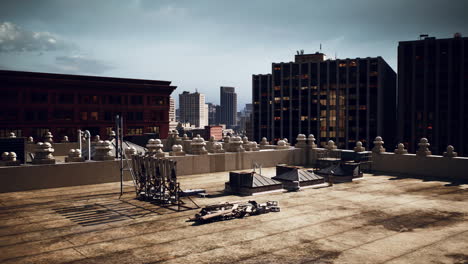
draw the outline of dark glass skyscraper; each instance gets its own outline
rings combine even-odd
[[[220,100],[221,114],[221,118],[220,123],[225,124],[227,128],[230,128],[237,125],[237,95],[235,92],[235,88],[233,87],[226,87],[222,86],[221,88],[220,86]]]
[[[398,121],[398,139],[406,144],[411,152],[415,151],[420,138],[425,137],[429,140],[433,154],[442,154],[448,145],[453,145],[460,155],[468,155],[468,140],[465,139],[468,129],[468,38],[463,38],[460,34],[456,34],[454,38],[440,39],[429,37],[419,40],[399,42],[398,51],[398,102],[399,106]]]
[[[396,122],[396,74],[391,68],[381,57],[348,59],[326,60],[324,54],[320,53],[296,55],[295,62],[277,63],[272,63],[272,74],[260,75],[253,75],[253,131],[254,139],[258,141],[263,137],[275,140],[282,138],[287,138],[294,143],[297,134],[314,134],[319,145],[324,145],[330,139],[335,141],[340,148],[352,148],[359,139],[365,146],[369,147],[369,143],[378,135],[383,136],[388,146],[395,144]]]

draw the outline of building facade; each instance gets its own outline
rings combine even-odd
[[[408,145],[409,151],[415,152],[419,138],[425,137],[429,140],[433,154],[442,154],[448,145],[453,145],[460,155],[468,155],[468,140],[466,136],[468,128],[468,38],[455,34],[454,38],[440,39],[429,37],[419,40],[399,42],[398,53],[398,102],[399,108],[398,139]]]
[[[341,148],[353,148],[356,141],[361,141],[363,145],[369,147],[373,139],[379,135],[383,137],[388,146],[395,144],[396,122],[396,74],[391,68],[381,57],[348,59],[325,60],[324,54],[320,53],[296,55],[295,62],[272,64],[272,74],[254,75],[252,80],[253,102],[253,138],[259,142],[263,136],[275,141],[286,137],[290,142],[294,142],[298,134],[314,134],[320,146],[324,146],[328,140],[332,140]]]
[[[235,92],[235,88],[233,87],[227,87],[223,86],[221,87],[220,88],[220,98],[221,114],[221,118],[220,123],[225,124],[227,128],[230,128],[237,125],[237,95]]]
[[[115,116],[120,114],[124,119],[124,130],[127,135],[141,135],[145,133],[155,133],[162,138],[167,137],[169,126],[169,99],[170,95],[176,87],[170,85],[171,81],[159,81],[72,75],[10,71],[1,70],[0,75],[0,101],[2,105],[2,111],[0,111],[0,137],[5,137],[10,132],[14,132],[18,136],[26,137],[31,136],[37,139],[41,139],[45,133],[51,131],[57,140],[66,135],[72,140],[77,139],[77,129],[89,130],[92,135],[99,135],[106,139],[110,130],[115,130]]]
[[[193,93],[187,92],[189,91],[185,91],[181,94],[179,94],[179,102],[180,118],[179,122],[185,123],[189,123],[197,127],[203,127],[208,125],[208,107],[205,103],[205,95],[197,92]]]

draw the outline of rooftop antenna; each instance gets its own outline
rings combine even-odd
[[[322,43],[320,43],[320,53],[322,50]]]
[[[337,58],[337,52],[335,52],[335,61]]]

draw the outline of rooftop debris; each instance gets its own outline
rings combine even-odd
[[[228,202],[217,204],[207,206],[198,213],[193,217],[189,218],[189,221],[193,221],[200,224],[214,221],[218,221],[227,220],[235,218],[243,218],[244,216],[255,215],[263,214],[271,212],[279,212],[280,208],[277,201],[268,201],[265,203],[260,203],[260,204],[252,200],[247,202]]]

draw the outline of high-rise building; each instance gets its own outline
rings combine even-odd
[[[218,124],[216,117],[217,108],[215,104],[211,103],[207,103],[208,107],[208,124],[210,125],[214,125]]]
[[[189,91],[185,91],[179,95],[180,122],[185,123],[190,123],[191,125],[195,125],[195,127],[203,127],[208,124],[208,108],[205,102],[205,95],[201,94],[197,92],[193,93],[187,92]]]
[[[226,124],[227,129],[237,125],[237,95],[235,92],[235,88],[233,87],[229,87],[221,86],[220,89],[220,98],[221,114],[221,118],[220,123]]]
[[[171,95],[169,102],[170,102],[169,115],[169,129],[170,131],[175,130],[177,125],[176,116],[175,104],[175,100]]]
[[[466,136],[468,128],[468,38],[455,33],[454,38],[438,39],[423,34],[421,40],[405,41],[399,42],[398,57],[398,139],[408,145],[409,151],[415,152],[420,138],[425,137],[430,141],[432,154],[442,154],[448,145],[453,145],[460,155],[468,155],[468,140]]]
[[[246,104],[244,109],[240,112],[238,114],[238,121],[239,131],[243,133],[249,137],[251,136],[247,131],[251,132],[251,127],[250,129],[251,123],[251,121],[250,123],[253,108],[252,104]]]
[[[297,54],[294,62],[272,64],[272,74],[254,75],[252,80],[253,102],[253,137],[257,142],[263,137],[275,140],[286,138],[293,143],[298,134],[314,134],[319,145],[324,146],[328,140],[334,140],[339,147],[348,149],[354,147],[356,141],[361,141],[366,147],[377,136],[383,136],[387,146],[393,146],[396,128],[396,74],[388,64],[381,57],[367,58],[325,60],[324,54],[320,53],[313,54]]]
[[[8,136],[10,132],[14,132],[17,136],[30,137],[40,140],[46,132],[51,132],[58,140],[65,136],[72,140],[77,139],[77,129],[89,130],[93,136],[98,134],[105,140],[111,130],[115,130],[115,119],[116,115],[123,117],[124,122],[123,127],[124,135],[142,135],[146,133],[153,133],[162,138],[166,138],[169,130],[170,95],[176,87],[171,85],[171,81],[144,80],[134,79],[58,74],[12,71],[0,71],[0,101],[2,105],[2,111],[0,111],[0,137]]]

